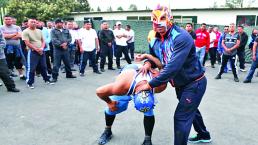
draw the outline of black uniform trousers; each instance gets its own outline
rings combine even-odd
[[[8,67],[5,59],[0,59],[0,77],[8,90],[9,89],[15,88],[15,84],[13,79],[12,79],[10,75],[11,75],[11,74]]]
[[[104,66],[106,62],[106,57],[108,57],[108,67],[109,69],[112,68],[113,62],[113,52],[112,47],[105,46],[103,45],[101,49],[100,55],[101,59],[100,66],[101,69],[104,69]]]

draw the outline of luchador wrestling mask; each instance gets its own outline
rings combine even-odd
[[[134,99],[135,108],[139,111],[145,113],[149,111],[154,108],[155,104],[154,93],[151,91],[144,91],[140,92],[138,94],[134,94],[133,101]]]
[[[158,5],[152,12],[152,18],[154,31],[157,28],[161,27],[165,27],[166,30],[168,30],[168,29],[172,24],[170,20],[172,16],[171,17],[170,11],[167,7]]]

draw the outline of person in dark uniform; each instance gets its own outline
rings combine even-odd
[[[248,35],[247,35],[245,31],[244,33],[244,27],[242,26],[238,26],[238,33],[240,38],[240,42],[239,47],[237,50],[237,55],[239,59],[239,63],[240,71],[245,72],[246,72],[245,65],[245,48],[248,41]]]
[[[4,50],[6,45],[6,43],[1,30],[0,31],[0,77],[4,83],[6,87],[9,92],[19,92],[20,90],[15,87],[15,85],[14,81],[10,76],[11,74],[9,70],[6,62]],[[2,85],[0,82],[0,86]]]
[[[104,67],[106,60],[106,55],[108,58],[108,69],[110,70],[114,70],[113,66],[113,56],[112,43],[114,40],[114,35],[112,31],[110,29],[109,31],[109,26],[107,21],[102,21],[102,29],[99,33],[99,37],[101,49],[101,57],[100,68],[103,73],[105,71],[104,68]]]
[[[53,47],[54,55],[54,66],[52,72],[53,82],[57,82],[58,75],[59,69],[61,65],[61,61],[62,59],[65,66],[66,76],[66,78],[75,78],[77,77],[73,75],[71,70],[69,57],[68,46],[72,40],[71,35],[69,32],[69,30],[63,28],[63,21],[60,19],[56,19],[55,23],[56,27],[51,31],[51,39]]]
[[[193,26],[192,23],[187,23],[185,27],[185,30],[191,35],[194,40],[196,39],[196,34],[193,30]]]
[[[173,24],[170,20],[171,16],[168,8],[163,6],[158,5],[156,9],[154,9],[152,13],[153,21],[153,26],[156,27],[156,32],[157,30],[155,41],[150,47],[150,54],[157,58],[161,61],[163,65],[163,69],[158,76],[143,84],[136,89],[136,93],[145,90],[150,90],[163,84],[169,82],[175,87],[177,97],[179,101],[174,114],[174,145],[187,145],[187,142],[195,143],[202,142],[211,142],[210,134],[207,130],[205,126],[203,121],[202,116],[198,108],[200,104],[206,89],[207,81],[206,77],[204,75],[204,70],[196,54],[194,42],[192,38],[189,33],[177,26]],[[153,62],[147,59],[143,66],[141,72],[146,72],[155,66]],[[188,138],[191,129],[192,123],[195,130],[198,134],[194,137]],[[136,58],[142,60],[146,59],[139,54]]]

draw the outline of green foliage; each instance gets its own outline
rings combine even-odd
[[[225,7],[232,8],[242,8],[243,6],[243,0],[226,0],[225,5]]]
[[[8,1],[9,0],[0,0],[0,8],[3,7],[5,7],[7,5]]]
[[[90,6],[87,0],[77,0],[77,2],[75,2],[75,6],[73,11],[75,12],[88,11],[90,10]]]
[[[69,15],[72,11],[85,11],[90,9],[89,5],[87,1],[88,0],[77,0],[79,1],[71,0],[47,0],[49,1],[43,0],[9,0],[7,7],[8,14],[12,15],[13,17],[17,18],[17,23],[19,24],[24,20],[28,18],[33,17],[37,18],[43,21],[51,20],[57,18],[64,18]]]
[[[98,13],[99,12],[101,11],[101,10],[99,6],[97,8]]]
[[[137,11],[137,6],[135,4],[131,4],[129,7],[129,10],[133,11]]]
[[[112,12],[113,10],[111,6],[107,9],[107,11]]]
[[[123,8],[121,6],[116,9],[119,11],[123,11]]]

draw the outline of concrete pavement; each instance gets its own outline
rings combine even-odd
[[[101,75],[93,74],[91,68],[88,68],[85,77],[80,77],[76,71],[77,79],[66,79],[64,74],[60,73],[60,77],[58,81],[55,85],[47,85],[43,82],[42,77],[36,77],[35,89],[28,89],[24,82],[15,78],[16,85],[22,91],[19,93],[9,93],[4,86],[0,87],[0,145],[96,145],[98,138],[103,131],[105,126],[103,109],[107,106],[104,102],[97,98],[95,91],[97,87],[107,83],[113,81],[118,71],[107,71]],[[214,69],[207,67],[206,74],[208,81],[207,90],[200,107],[206,125],[211,134],[213,141],[211,145],[258,145],[258,111],[258,78],[254,78],[251,84],[243,84],[242,82],[247,73],[239,72],[241,82],[237,83],[233,81],[233,77],[232,73],[223,74],[222,79],[218,81],[214,79],[218,71],[218,66]],[[174,90],[169,86],[164,93],[157,95],[158,103],[155,109],[156,121],[152,139],[154,145],[173,145],[173,113],[177,105],[177,101]],[[140,145],[144,139],[143,119],[143,115],[134,109],[132,102],[131,102],[127,111],[117,116],[113,126],[113,130],[114,138],[106,145]],[[191,135],[195,132],[192,130]]]

